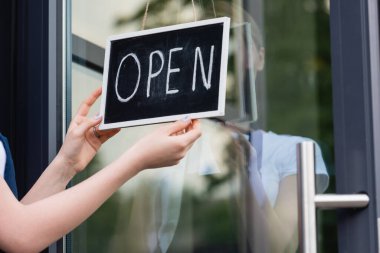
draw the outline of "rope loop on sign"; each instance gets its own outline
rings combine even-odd
[[[148,0],[146,4],[145,10],[141,26],[141,30],[144,30],[145,28],[147,18],[149,9],[150,1],[151,0]],[[194,22],[198,21],[197,20],[197,17],[195,5],[194,0],[192,0],[192,4],[193,12]],[[211,0],[212,2],[213,12],[216,19],[217,16],[215,8],[214,0]]]
[[[193,14],[194,18],[194,22],[198,21],[197,20],[196,12],[194,0],[192,0]]]
[[[147,18],[149,9],[150,1],[151,0],[148,0],[146,4],[145,10],[142,22],[141,29],[142,30],[146,29],[145,28]],[[192,0],[192,4],[193,12],[194,22],[198,21],[197,20],[196,10],[194,0]],[[217,16],[215,6],[214,0],[211,0],[212,4],[213,11],[215,19]]]
[[[145,12],[143,18],[142,24],[141,26],[141,30],[144,30],[145,28],[146,21],[148,13],[149,6],[150,2],[150,0],[148,0],[146,4]]]
[[[215,19],[216,17],[217,19],[217,16],[215,8],[214,0],[212,0],[212,5]]]

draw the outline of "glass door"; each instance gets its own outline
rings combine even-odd
[[[105,43],[108,36],[128,32],[225,16],[231,17],[231,23],[226,102],[226,113],[224,117],[202,120],[202,136],[178,166],[144,171],[128,182],[103,205],[94,215],[71,233],[67,238],[67,252],[292,252],[299,250],[298,233],[297,185],[297,144],[304,141],[311,141],[316,144],[315,162],[316,193],[335,193],[335,154],[333,111],[332,59],[330,29],[332,20],[329,0],[282,1],[204,0],[155,0],[147,1],[117,0],[103,1],[71,0],[72,56],[73,61],[68,70],[71,80],[68,87],[69,106],[74,112],[81,101],[95,88],[101,86]],[[87,169],[73,181],[74,185],[107,165],[137,140],[158,126],[152,125],[124,129],[103,147]],[[338,252],[336,211],[317,211],[318,252]],[[91,113],[96,114],[100,107],[97,103]]]

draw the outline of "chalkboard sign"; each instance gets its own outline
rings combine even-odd
[[[103,90],[101,106],[101,113],[104,117],[99,129],[106,129],[163,122],[178,120],[186,116],[193,118],[224,116],[229,33],[230,19],[223,17],[214,19],[135,32],[110,37],[107,42],[103,80]]]

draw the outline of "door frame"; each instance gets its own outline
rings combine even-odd
[[[55,156],[62,144],[62,137],[63,101],[62,97],[63,77],[63,29],[62,22],[64,18],[62,4],[63,0],[51,0],[47,1],[41,0],[32,1],[24,0],[7,0],[2,3],[0,32],[3,36],[0,45],[1,61],[0,75],[2,79],[0,97],[0,114],[3,118],[0,122],[0,129],[9,139],[16,170],[17,185],[19,197],[23,197],[36,181]],[[62,243],[59,241],[42,252],[62,252]]]
[[[376,177],[380,170],[380,157],[374,154],[380,154],[380,123],[379,62],[379,30],[378,7],[377,0],[332,0],[330,5],[331,52],[332,64],[333,100],[336,183],[336,190],[337,194],[362,193],[367,193],[370,198],[369,206],[362,210],[339,210],[337,214],[338,218],[338,247],[340,252],[378,252],[378,229],[379,205],[377,198],[380,192],[380,179]]]

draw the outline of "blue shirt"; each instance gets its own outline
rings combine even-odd
[[[16,182],[14,165],[11,154],[7,138],[5,137],[0,133],[0,143],[1,141],[3,145],[5,150],[6,155],[6,159],[4,175],[4,179],[16,197],[17,198],[18,197],[17,188]]]
[[[259,174],[261,182],[268,198],[272,205],[275,203],[278,193],[281,180],[288,176],[297,174],[296,148],[298,143],[305,141],[312,141],[311,139],[303,137],[286,135],[279,135],[272,132],[266,132],[258,129],[251,134],[252,138],[251,141],[256,153],[257,159],[253,159],[258,162],[249,168],[252,170],[256,167]],[[328,185],[329,179],[327,171],[319,145],[316,145],[315,155],[316,161],[316,191],[320,193],[325,191]]]

